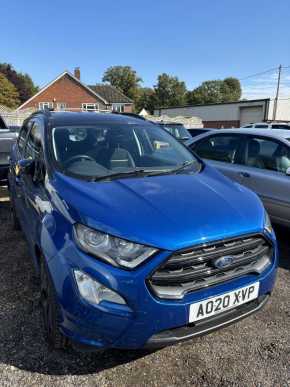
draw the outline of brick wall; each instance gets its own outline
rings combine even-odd
[[[226,121],[226,120],[224,121],[203,121],[203,124],[205,128],[230,128],[234,127],[236,128],[240,127],[240,121],[238,120]]]
[[[133,111],[133,105],[132,104],[130,105],[124,105],[124,113],[132,113]]]
[[[95,96],[67,75],[65,75],[58,80],[45,90],[29,102],[22,107],[22,109],[31,108],[39,109],[39,102],[54,102],[54,107],[56,107],[57,102],[62,102],[67,104],[67,108],[76,109],[81,109],[81,103],[99,103],[99,109],[105,109],[105,104]]]

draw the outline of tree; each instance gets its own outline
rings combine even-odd
[[[235,102],[239,100],[241,96],[241,86],[239,80],[235,78],[230,77],[223,80],[211,80],[203,82],[200,86],[193,90],[187,93],[187,104],[201,104],[212,103],[231,102]]]
[[[190,104],[198,104],[213,103],[217,103],[222,102],[223,97],[222,96],[222,89],[223,81],[219,80],[213,80],[211,81],[207,81],[203,82],[200,86],[195,89],[187,94],[187,102]]]
[[[173,76],[164,73],[158,76],[157,83],[154,87],[156,98],[156,102],[159,107],[165,106],[172,106],[181,105],[185,103],[186,97],[186,87],[184,82],[179,80],[177,77]]]
[[[13,84],[2,74],[0,72],[0,104],[6,106],[10,108],[14,108],[18,106],[19,104],[19,94],[17,90]]]
[[[223,84],[223,101],[226,102],[235,102],[240,100],[242,92],[240,81],[238,79],[231,77],[229,77],[224,79]]]
[[[20,102],[21,104],[28,100],[31,97],[38,91],[38,87],[34,85],[34,84],[31,78],[28,74],[24,74],[20,72],[17,72],[12,66],[12,65],[5,63],[0,64],[0,73],[2,73],[16,88],[18,90]]]
[[[135,100],[135,109],[138,114],[143,108],[145,109],[152,114],[154,113],[154,109],[156,106],[156,97],[154,89],[150,88],[139,88],[138,90],[138,94]]]
[[[105,82],[109,82],[113,86],[117,88],[122,91],[125,95],[134,100],[137,97],[139,84],[143,81],[137,74],[135,70],[134,70],[129,66],[112,66],[106,70],[101,81]]]

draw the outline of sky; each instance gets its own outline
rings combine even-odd
[[[221,79],[232,76],[242,79],[254,74],[274,69],[264,74],[242,80],[243,96],[249,98],[274,97],[277,80],[277,67],[281,64],[286,67],[290,65],[290,0],[149,0],[143,1],[135,0],[87,0],[83,1],[69,0],[52,0],[48,1],[30,0],[0,0],[0,62],[12,63],[16,70],[29,74],[37,85],[42,86],[48,83],[65,70],[73,71],[76,66],[81,67],[81,79],[85,84],[100,83],[104,72],[108,67],[115,65],[131,65],[143,80],[143,86],[153,86],[156,82],[158,74],[165,72],[176,76],[187,83],[188,90],[196,87],[203,81],[211,79]],[[290,97],[290,67],[282,70],[281,97]]]

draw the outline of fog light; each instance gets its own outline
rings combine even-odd
[[[90,276],[79,270],[74,270],[74,274],[80,295],[84,299],[91,304],[96,305],[100,304],[103,301],[108,301],[113,303],[122,304],[126,304],[125,300],[119,295],[117,293],[101,284],[97,281],[90,277]]]

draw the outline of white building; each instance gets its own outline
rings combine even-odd
[[[266,121],[272,121],[273,119],[274,101],[269,99],[259,99],[255,100],[251,100],[235,102],[189,106],[181,106],[166,108],[162,108],[154,110],[154,115],[158,116],[162,115],[166,115],[170,117],[183,116],[196,116],[201,118],[203,123],[204,127],[223,128],[239,127],[250,123]],[[283,100],[279,100],[277,106],[276,121],[290,121],[290,99]]]

